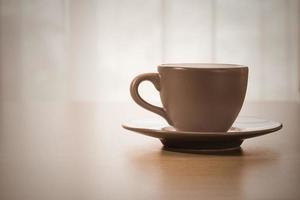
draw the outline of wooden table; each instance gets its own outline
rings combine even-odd
[[[246,103],[242,111],[242,115],[253,115],[282,122],[284,126],[281,131],[267,135],[247,140],[243,144],[240,152],[219,155],[191,154],[168,152],[161,149],[161,143],[156,139],[136,134],[122,129],[120,125],[124,120],[141,117],[150,117],[155,116],[131,103],[98,103],[76,102],[71,103],[35,102],[1,102],[0,111],[0,200],[18,199],[22,200],[65,199],[159,199],[288,199],[300,199],[300,103]]]

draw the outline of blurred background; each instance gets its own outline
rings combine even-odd
[[[131,101],[129,93],[129,83],[137,74],[147,72],[156,72],[156,66],[161,63],[180,62],[199,62],[232,63],[248,65],[250,69],[248,90],[246,101],[299,101],[300,75],[300,5],[299,0],[138,0],[5,0],[0,0],[0,98],[4,101],[57,101],[61,102],[70,101]],[[141,85],[141,92],[144,97],[153,101],[158,101],[159,97],[153,86],[149,83]]]

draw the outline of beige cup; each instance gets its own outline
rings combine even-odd
[[[131,95],[135,102],[142,107],[159,115],[166,119],[168,123],[178,130],[197,132],[226,132],[232,125],[239,113],[243,104],[247,88],[248,72],[248,67],[240,65],[226,64],[203,64],[199,63],[189,64],[181,64],[163,64],[158,66],[158,73],[147,73],[139,75],[132,81],[130,88]],[[163,107],[154,106],[142,99],[138,92],[138,87],[141,82],[147,80],[151,82],[160,93],[161,100]]]

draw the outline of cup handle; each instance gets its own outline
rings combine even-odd
[[[152,82],[152,83],[159,92],[160,90],[160,78],[158,73],[143,73],[145,74],[141,74],[135,77],[131,83],[130,88],[130,90],[131,96],[136,103],[142,107],[161,116],[171,125],[172,125],[171,121],[168,117],[166,112],[165,109],[157,106],[155,106],[147,102],[143,99],[141,97],[138,91],[138,88],[141,82],[145,81],[149,81]]]

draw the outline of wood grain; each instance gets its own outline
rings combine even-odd
[[[156,139],[135,134],[122,129],[120,125],[124,120],[140,117],[154,116],[133,104],[91,103],[78,102],[70,103],[59,103],[1,102],[0,113],[0,199],[65,199],[198,199],[202,198],[211,199],[299,199],[300,173],[300,136],[299,132],[300,110],[300,105],[296,103],[253,103],[244,105],[242,115],[252,115],[283,122],[284,126],[282,130],[276,133],[246,140],[239,152],[215,155],[203,154],[190,154],[170,152],[161,149],[161,143]]]

